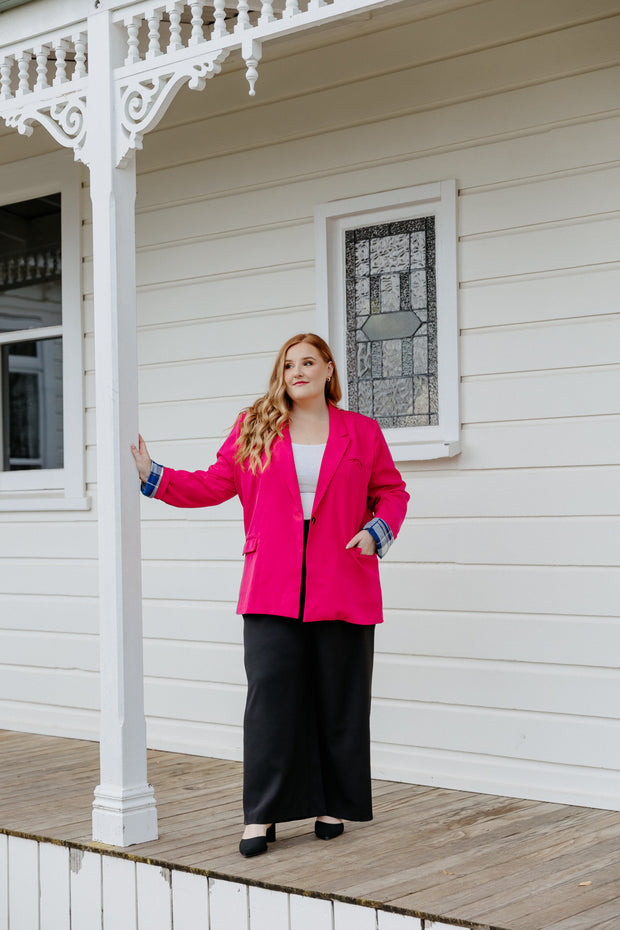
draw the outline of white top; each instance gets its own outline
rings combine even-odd
[[[326,444],[314,445],[307,445],[292,443],[294,459],[302,502],[304,520],[310,519],[322,460]]]

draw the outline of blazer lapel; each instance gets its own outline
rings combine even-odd
[[[337,408],[330,405],[329,410],[330,417],[329,426],[329,435],[321,466],[318,483],[313,505],[313,513],[315,513],[348,447],[350,440],[343,418]]]

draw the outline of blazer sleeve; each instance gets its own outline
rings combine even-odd
[[[375,427],[372,468],[368,489],[368,506],[374,516],[386,521],[395,539],[406,516],[407,505],[410,497],[407,491],[405,483],[400,473],[396,467],[384,436],[378,423],[373,421]]]
[[[188,508],[213,506],[225,502],[239,493],[236,478],[238,465],[234,462],[236,441],[239,433],[239,425],[237,423],[217,454],[216,461],[205,471],[199,470],[191,472],[164,467],[160,483],[154,496],[172,506]]]

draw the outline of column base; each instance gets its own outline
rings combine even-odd
[[[124,847],[158,839],[156,803],[152,786],[147,784],[130,789],[118,789],[111,786],[98,785],[95,791],[95,800],[93,804],[92,824],[94,841],[114,846]]]

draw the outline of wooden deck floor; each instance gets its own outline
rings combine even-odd
[[[620,813],[378,781],[374,783],[375,819],[372,824],[348,824],[344,836],[329,844],[314,839],[311,820],[278,827],[278,840],[266,855],[245,861],[237,852],[241,823],[241,767],[238,763],[165,752],[149,751],[149,778],[155,789],[158,806],[160,839],[124,850],[123,855],[206,871],[214,875],[287,890],[295,890],[401,909],[422,918],[460,920],[464,925],[517,930],[613,930],[620,928]],[[0,731],[0,831],[90,846],[92,791],[98,780],[98,744],[90,742]]]

